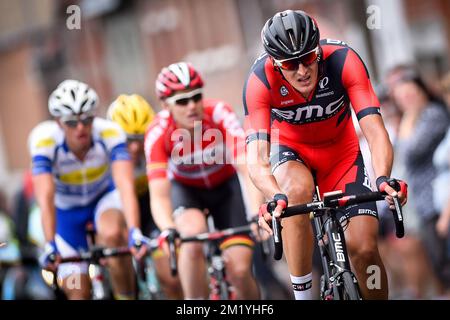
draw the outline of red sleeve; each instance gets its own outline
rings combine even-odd
[[[145,136],[144,149],[146,159],[147,175],[149,181],[156,178],[167,178],[168,157],[169,157],[166,151],[165,138],[166,131],[167,129],[158,122],[157,122],[150,127]]]
[[[269,89],[264,84],[253,72],[248,79],[244,88],[243,100],[245,111],[245,123],[244,127],[246,131],[247,140],[252,135],[255,139],[259,139],[263,136],[270,136],[271,119],[270,108],[271,101]]]
[[[371,84],[368,73],[363,62],[353,50],[349,49],[344,65],[342,75],[342,81],[346,89],[352,105],[358,119],[359,120],[363,117],[370,114],[380,114],[379,108],[380,104]]]

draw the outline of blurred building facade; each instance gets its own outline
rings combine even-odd
[[[446,0],[347,0],[343,1],[321,0],[86,0],[75,1],[48,0],[1,0],[0,6],[0,187],[11,193],[20,181],[18,177],[29,164],[26,142],[29,131],[39,122],[49,117],[46,104],[48,95],[64,78],[74,78],[87,82],[96,89],[100,97],[99,115],[103,115],[110,102],[120,93],[139,93],[148,99],[155,109],[159,109],[153,87],[156,75],[162,67],[180,60],[191,61],[202,73],[206,81],[206,95],[228,100],[242,117],[241,97],[243,83],[251,65],[262,49],[260,42],[260,31],[265,21],[277,11],[288,9],[302,9],[315,16],[321,29],[322,36],[344,40],[359,52],[366,63],[375,82],[381,78],[388,68],[398,63],[415,62],[432,77],[437,77],[449,68],[450,36],[450,2]],[[80,29],[68,29],[67,21],[74,13],[67,9],[72,5],[78,5],[81,13]]]

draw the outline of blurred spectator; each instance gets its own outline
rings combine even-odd
[[[52,291],[44,282],[41,276],[41,270],[37,260],[40,248],[43,246],[44,240],[40,216],[40,212],[35,203],[31,181],[31,175],[28,170],[24,175],[23,185],[20,191],[14,196],[13,211],[13,218],[16,226],[11,228],[11,237],[16,240],[13,241],[15,249],[15,260],[14,264],[10,264],[4,276],[4,280],[2,284],[2,299],[7,300],[52,299],[53,295]],[[15,224],[11,223],[12,227]]]
[[[6,203],[6,198],[4,194],[0,190],[0,295],[4,297],[5,291],[5,287],[4,285],[7,281],[7,277],[9,270],[19,263],[19,252],[17,244],[17,241],[14,236],[14,225],[12,220],[10,217]]]
[[[10,216],[9,211],[7,207],[6,198],[5,194],[0,190],[0,255],[0,267],[6,267],[18,263],[19,259],[19,254],[17,245],[17,241],[14,234],[14,224]],[[0,281],[1,283],[1,276]]]
[[[389,282],[389,295],[390,299],[412,298],[422,298],[426,297],[427,288],[429,285],[429,274],[432,273],[430,265],[427,262],[426,255],[418,237],[420,226],[419,219],[414,209],[414,200],[409,197],[407,206],[403,208],[405,229],[405,237],[401,239],[397,239],[394,232],[394,226],[392,213],[389,209],[385,202],[377,202],[379,217],[379,246],[380,254],[385,264]],[[381,111],[383,117],[383,121],[395,150],[395,144],[400,123],[402,117],[402,113],[396,105],[389,98],[388,89],[384,86],[377,86],[376,92],[382,106]],[[354,121],[360,141],[361,150],[372,184],[374,185],[373,171],[369,170],[371,167],[371,155],[366,141],[359,128],[356,121]],[[394,163],[391,175],[399,178],[408,181],[404,166],[404,162],[398,154],[395,154]]]
[[[438,233],[443,239],[447,239],[447,263],[450,258],[450,239],[449,235],[450,227],[450,128],[449,128],[445,137],[439,145],[434,154],[433,159],[433,164],[435,165],[437,172],[436,178],[433,182],[434,205],[440,214],[436,227]],[[445,102],[450,113],[450,73],[448,73],[442,83],[442,91]],[[447,267],[446,272],[450,272],[450,267],[448,264]]]
[[[437,274],[443,285],[448,286],[450,282],[444,274],[445,252],[445,242],[438,237],[435,226],[440,212],[433,206],[433,195],[432,182],[436,175],[436,170],[432,163],[433,152],[444,137],[450,122],[449,116],[444,104],[429,91],[420,77],[414,70],[400,67],[394,69],[389,73],[387,81],[393,101],[403,113],[399,128],[396,146],[397,155],[404,161],[404,167],[413,202],[408,204],[413,206],[419,218],[420,236]]]

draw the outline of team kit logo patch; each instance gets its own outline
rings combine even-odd
[[[289,93],[288,89],[283,85],[284,86],[281,86],[279,90],[281,95],[284,96],[288,95]]]

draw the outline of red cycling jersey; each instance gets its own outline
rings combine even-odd
[[[236,162],[236,157],[244,151],[244,132],[233,109],[221,100],[203,99],[204,111],[200,129],[192,137],[188,130],[177,128],[175,121],[167,110],[159,112],[145,135],[145,152],[147,164],[147,175],[149,180],[168,177],[185,184],[197,187],[212,188],[226,181],[236,172],[232,164]]]
[[[380,114],[378,100],[371,85],[368,73],[358,54],[340,40],[321,40],[322,57],[319,63],[318,82],[307,100],[285,79],[280,71],[274,66],[272,58],[265,54],[258,58],[253,67],[244,88],[243,96],[246,119],[245,124],[250,133],[247,137],[247,142],[256,139],[270,139],[272,144],[286,146],[296,151],[307,166],[318,174],[318,182],[326,185],[325,189],[333,190],[348,172],[358,156],[359,144],[351,118],[350,102],[359,120],[368,114]],[[348,183],[355,178],[356,173],[345,179]],[[332,172],[332,178],[326,178]]]

